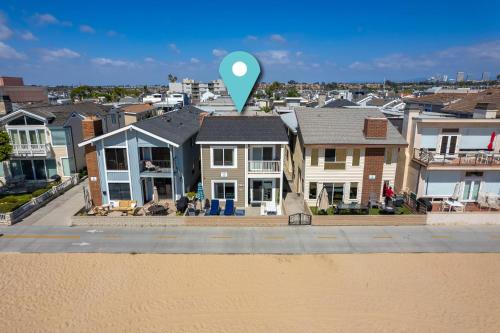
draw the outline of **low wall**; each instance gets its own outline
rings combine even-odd
[[[490,212],[486,211],[484,212],[466,212],[462,213],[458,212],[449,213],[443,212],[429,212],[427,215],[427,225],[475,225],[496,224],[500,224],[500,212]]]
[[[426,215],[418,215],[314,215],[312,218],[312,225],[319,226],[386,226],[409,225],[426,225]]]
[[[258,216],[254,217],[246,216],[229,217],[221,216],[200,216],[196,217],[184,216],[71,216],[71,222],[72,226],[127,226],[131,227],[164,226],[260,226],[284,226],[288,225],[288,216]]]

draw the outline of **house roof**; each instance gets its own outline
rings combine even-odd
[[[473,113],[477,103],[495,103],[498,109],[497,113],[497,117],[500,116],[500,88],[493,88],[482,92],[474,94],[469,94],[462,98],[460,100],[441,109],[441,112],[452,113],[467,114],[471,114]]]
[[[280,117],[276,116],[268,116],[264,117],[254,116],[210,116],[205,117],[201,127],[197,139],[198,143],[226,142],[239,143],[259,142],[288,143],[288,138],[284,125]]]
[[[363,133],[365,118],[372,117],[380,118],[385,117],[383,113],[376,109],[370,108],[337,108],[333,113],[330,109],[314,108],[297,108],[295,111],[297,118],[299,128],[299,132],[303,140],[304,144],[325,144],[370,145],[407,145],[406,141],[392,124],[388,120],[387,127],[387,136],[383,139],[366,138]]]
[[[338,99],[331,101],[322,106],[322,108],[338,108],[348,106],[357,106],[359,105],[355,103],[345,99]]]
[[[2,119],[8,119],[18,112],[25,112],[30,113],[44,119],[47,122],[48,126],[63,126],[70,117],[75,113],[84,116],[94,116],[99,115],[101,116],[107,113],[112,107],[110,106],[106,106],[93,103],[81,103],[77,104],[57,105],[48,105],[26,106],[19,110],[3,117]]]
[[[144,112],[149,111],[155,109],[155,107],[153,107],[149,104],[130,104],[132,105],[121,106],[121,109],[126,113],[131,113],[135,114]]]
[[[464,97],[468,95],[472,95],[473,94],[459,93],[437,93],[435,94],[426,95],[419,97],[415,98],[411,98],[405,99],[405,103],[427,104],[431,104],[444,106],[456,102],[460,100]]]

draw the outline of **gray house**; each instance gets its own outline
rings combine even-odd
[[[200,123],[203,112],[193,107],[186,107],[180,110],[173,111],[157,117],[147,119],[124,127],[106,134],[101,135],[100,122],[90,120],[84,126],[84,135],[87,139],[78,146],[86,146],[86,158],[90,182],[89,187],[94,205],[111,204],[119,200],[135,200],[140,207],[152,199],[155,186],[160,200],[175,200],[189,191],[194,189],[200,174],[200,159],[199,148],[195,143],[195,139],[200,127]]]

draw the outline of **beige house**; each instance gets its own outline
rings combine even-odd
[[[205,197],[209,199],[217,199],[223,202],[229,199],[233,199],[237,208],[258,207],[272,203],[276,203],[277,213],[281,213],[283,185],[283,164],[284,148],[287,143],[287,136],[284,126],[279,117],[272,116],[264,117],[238,116],[209,116],[204,118],[196,143],[201,146],[201,174]]]
[[[464,202],[475,202],[481,192],[486,193],[500,194],[500,141],[498,137],[500,130],[500,118],[496,118],[498,113],[497,106],[491,103],[478,103],[473,112],[469,112],[473,117],[467,118],[450,114],[436,114],[426,112],[415,106],[410,106],[405,110],[403,128],[403,134],[409,143],[409,147],[401,151],[400,157],[401,165],[401,172],[398,176],[398,183],[403,190],[416,193],[417,197],[425,197],[435,200],[441,200],[453,197]]]
[[[125,126],[159,115],[157,108],[149,104],[130,104],[132,105],[120,106],[123,112],[124,118],[124,124]]]
[[[407,146],[406,141],[380,111],[366,108],[360,109],[337,109],[299,108],[295,110],[298,123],[298,131],[291,159],[294,190],[299,193],[303,193],[306,203],[314,206],[323,187],[327,191],[329,203],[340,202],[348,202],[367,203],[370,198],[381,200],[383,186],[394,186],[396,174],[399,150]]]

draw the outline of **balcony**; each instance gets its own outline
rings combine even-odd
[[[251,160],[253,161],[248,161],[248,173],[261,174],[280,173],[280,161],[269,161],[255,160]]]
[[[49,144],[12,144],[13,149],[11,155],[12,153],[12,156],[20,157],[41,156],[48,156],[51,150]]]
[[[141,160],[140,163],[141,165],[140,170],[141,176],[156,177],[171,177],[171,164],[170,160]]]
[[[470,152],[460,152],[453,154],[440,154],[436,152],[425,149],[421,149],[415,148],[413,154],[413,159],[420,164],[431,167],[451,167],[449,168],[458,167],[462,168],[471,167],[477,168],[484,167],[496,167],[500,168],[500,154],[486,151]]]

